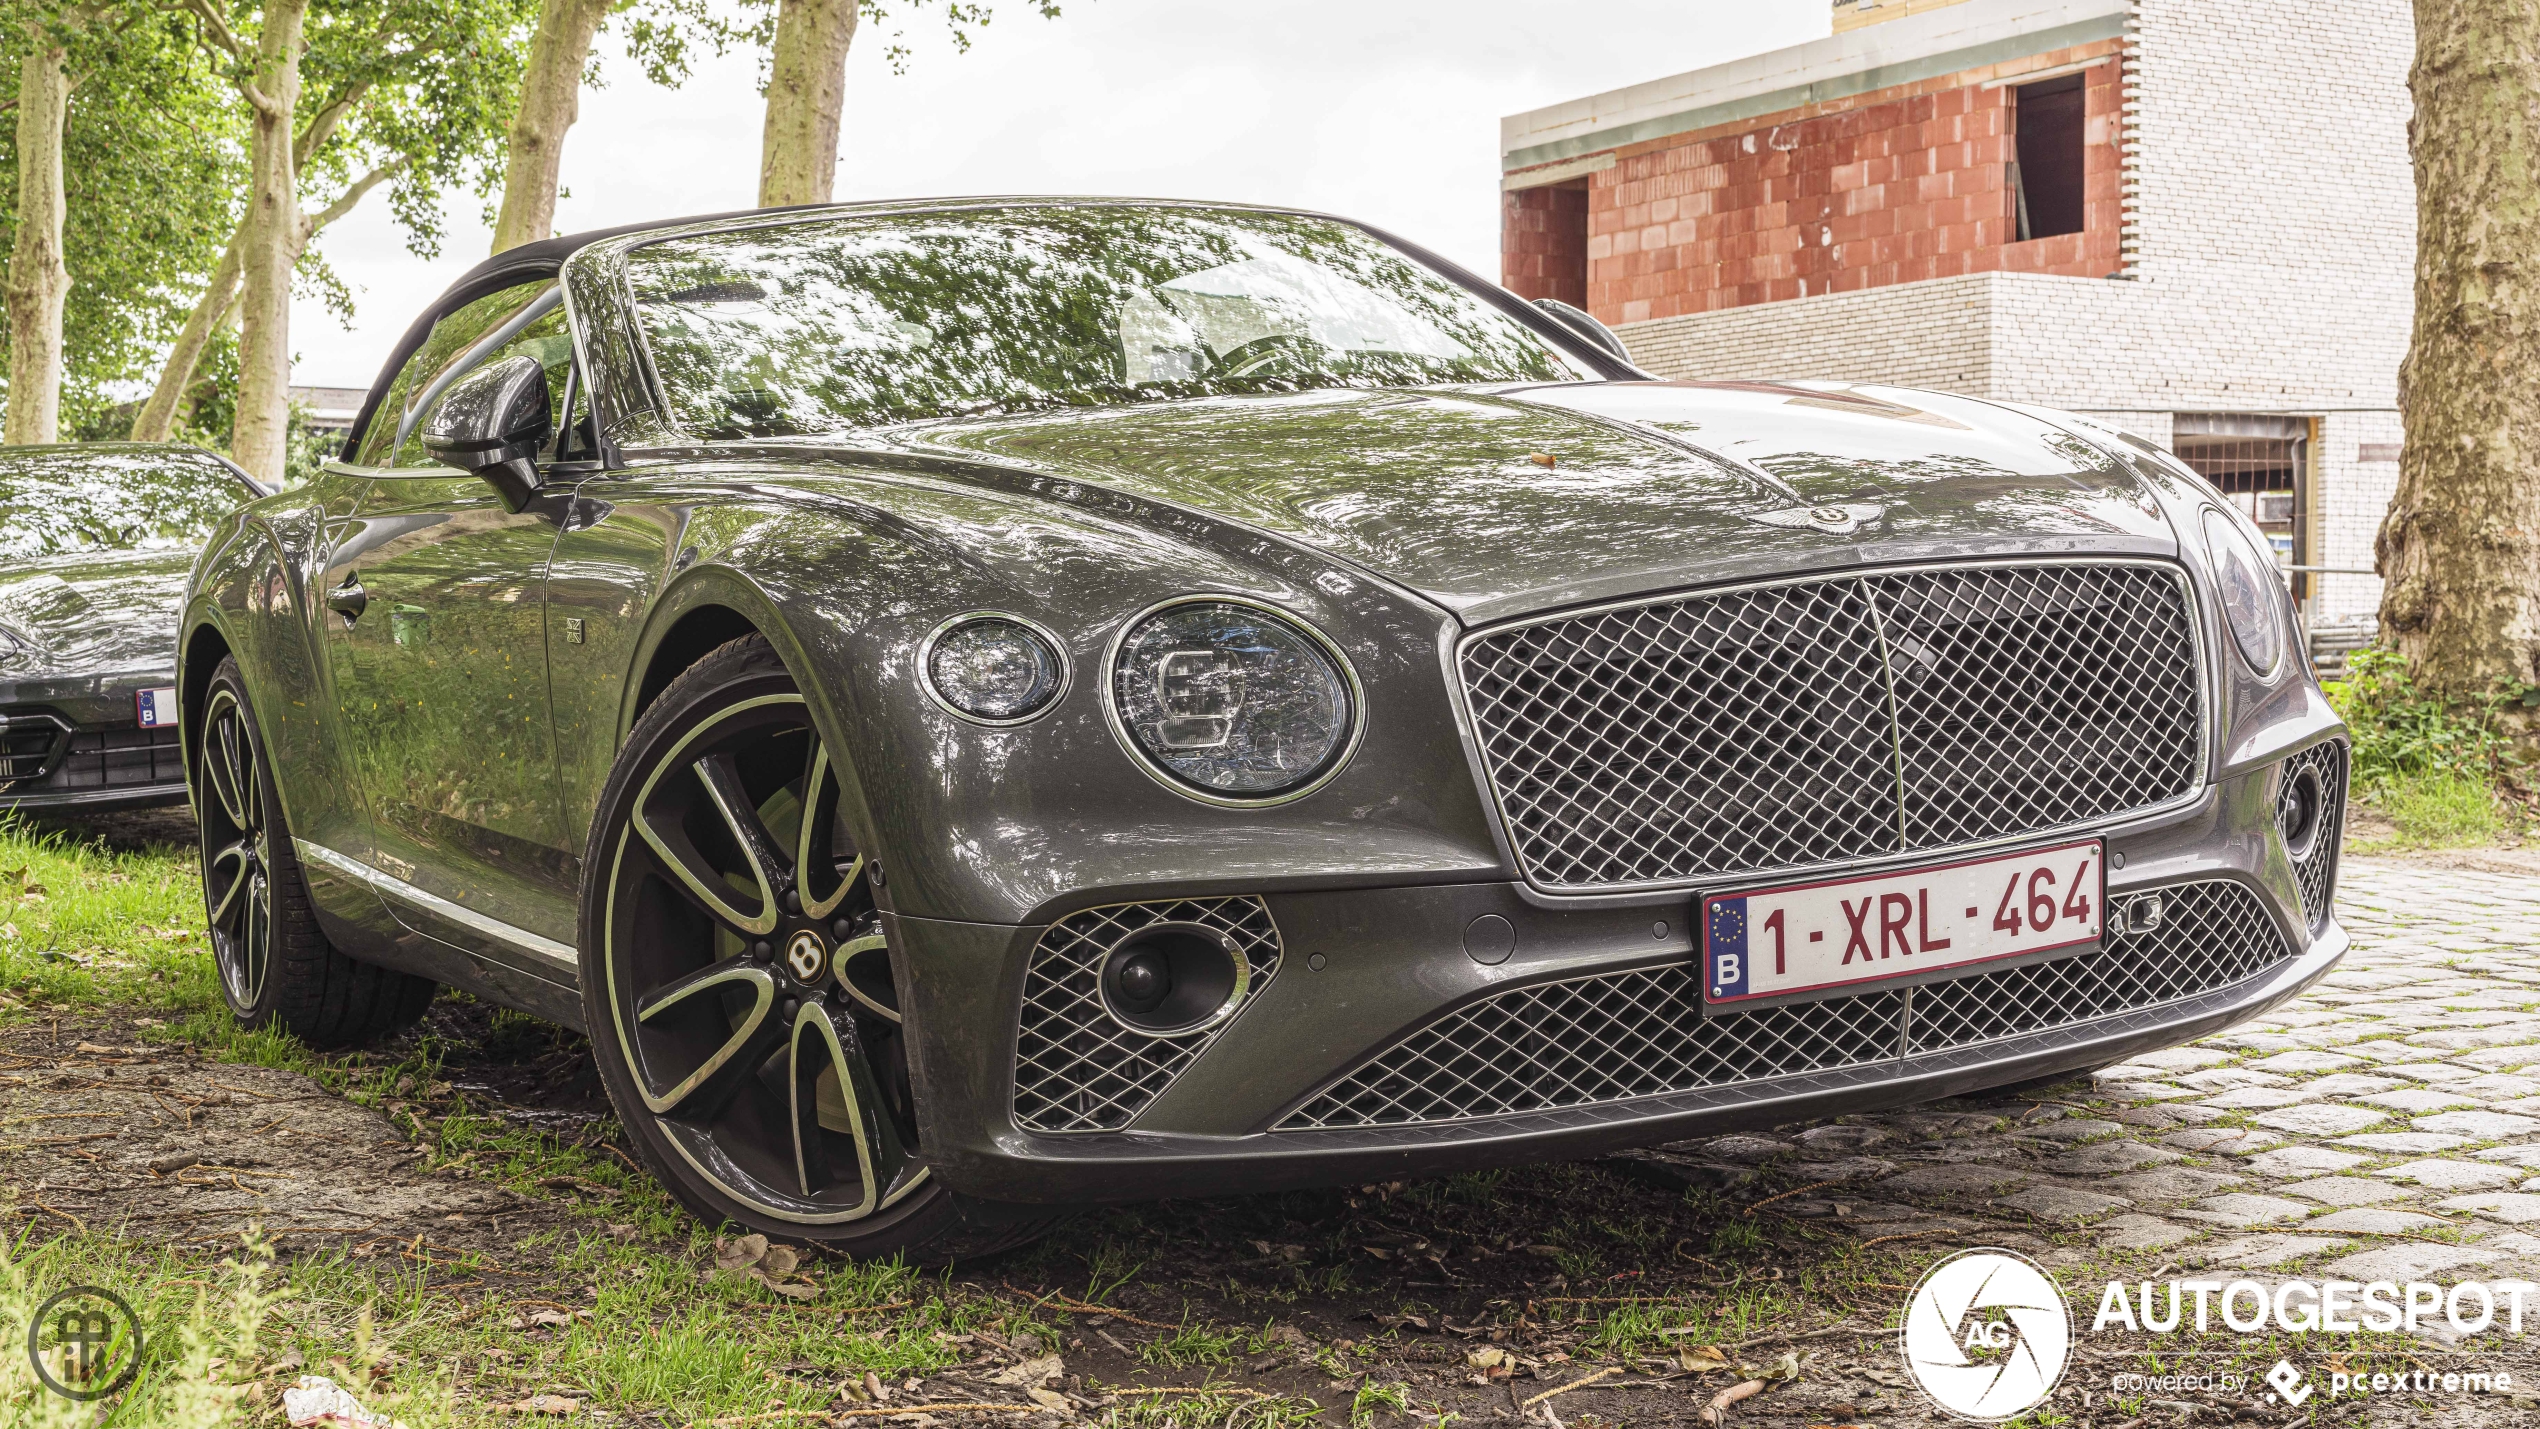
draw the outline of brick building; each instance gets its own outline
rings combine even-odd
[[[2364,569],[2397,475],[2396,373],[2408,339],[2414,199],[2406,146],[2412,29],[2406,0],[2305,7],[2246,0],[1836,0],[1830,38],[1516,115],[1503,121],[1503,281],[1520,293],[1574,301],[1616,327],[1643,366],[1680,378],[1814,377],[1904,384],[2079,410],[2169,446],[2252,510],[2288,565]],[[2319,574],[2295,582],[2317,634],[2369,624],[2380,594],[2371,575]]]

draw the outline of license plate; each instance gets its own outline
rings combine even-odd
[[[179,721],[177,688],[171,686],[141,689],[135,693],[137,721],[142,728],[174,727]]]
[[[1709,1006],[1834,995],[1909,978],[1933,980],[1932,975],[2093,944],[2101,937],[2105,884],[2101,842],[2095,839],[1899,872],[1705,896],[1702,907],[1704,995]]]

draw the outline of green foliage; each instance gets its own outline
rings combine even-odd
[[[64,131],[65,261],[72,279],[64,316],[63,430],[84,439],[122,436],[131,418],[120,406],[130,387],[153,377],[158,356],[181,326],[235,224],[245,151],[244,128],[233,90],[215,75],[181,18],[134,4],[64,33],[67,70],[75,82]],[[0,255],[15,241],[18,165],[13,116],[0,115]],[[13,103],[31,37],[26,25],[0,25],[0,100]]]
[[[2397,653],[2367,648],[2350,656],[2347,676],[2324,685],[2329,700],[2349,726],[2353,744],[2353,767],[2356,786],[2375,795],[2411,779],[2470,780],[2486,788],[2516,781],[2534,758],[2530,739],[2518,735],[2515,721],[2540,705],[2540,686],[2504,685],[2471,700],[2447,698],[2417,686]]]

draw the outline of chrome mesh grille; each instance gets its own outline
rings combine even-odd
[[[1014,1097],[1014,1120],[1024,1129],[1043,1132],[1088,1132],[1122,1129],[1192,1063],[1224,1026],[1168,1038],[1144,1033],[1115,1023],[1102,1006],[1097,981],[1103,959],[1124,937],[1157,922],[1187,922],[1207,925],[1228,934],[1243,952],[1250,969],[1249,1002],[1276,974],[1282,949],[1266,904],[1254,897],[1133,903],[1087,910],[1058,921],[1042,934],[1027,971],[1020,1017]]]
[[[1417,1124],[1582,1106],[1890,1060],[1901,1054],[1962,1046],[2173,1001],[2237,983],[2291,957],[2293,951],[2254,893],[2238,883],[2211,881],[2164,889],[2165,917],[2151,933],[2117,935],[2093,953],[1914,988],[1704,1018],[1692,965],[1685,964],[1513,989],[1476,1002],[1398,1042],[1328,1088],[1280,1123],[1281,1130]]]
[[[1483,756],[1519,859],[1536,884],[1559,889],[1657,885],[1966,844],[2102,820],[2183,797],[2197,788],[2203,761],[2201,684],[2185,579],[2174,567],[2124,563],[2020,564],[1881,573],[1698,596],[1513,627],[1467,643],[1459,663]]]
[[[1916,1053],[1993,1040],[2183,998],[2239,982],[2291,957],[2294,951],[2255,893],[2237,883],[2210,881],[2163,889],[2163,921],[2149,932],[2122,934],[2094,954],[2009,968],[1956,981],[1915,988],[1908,1045]]]
[[[2322,795],[2319,830],[2307,856],[2293,861],[2309,927],[2315,931],[2326,925],[2333,897],[2336,864],[2341,847],[2349,772],[2349,749],[2344,743],[2332,740],[2309,748],[2285,760],[2285,780],[2279,784],[2277,811],[2280,827],[2287,813],[2285,804],[2293,775],[2307,767],[2318,773]]]

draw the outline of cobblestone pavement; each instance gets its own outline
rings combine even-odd
[[[2056,1268],[2085,1330],[2103,1280],[2197,1276],[2226,1280],[2540,1280],[2540,878],[2399,860],[2348,858],[2337,901],[2355,946],[2336,970],[2291,1004],[2191,1045],[2155,1052],[2056,1088],[1943,1102],[1895,1113],[1688,1143],[1634,1156],[1644,1174],[1726,1189],[1738,1199],[1794,1185],[1776,1209],[1872,1239],[1915,1235],[1930,1260],[1964,1244],[2016,1248]],[[2255,1377],[2279,1355],[2322,1364],[2353,1342],[2178,1343],[2116,1332],[2087,1336],[2054,1406],[2080,1424],[2144,1423],[2142,1402],[2110,1398],[2111,1373],[2156,1364],[2233,1364]],[[2333,1411],[2379,1424],[2529,1422],[2540,1366],[2519,1342],[2490,1333],[2460,1344],[2438,1313],[2417,1334],[2433,1368],[2511,1369],[2515,1395],[2336,1403]],[[1814,1364],[1827,1393],[1906,1424],[1935,1417],[1912,1395],[1878,1391],[1875,1370],[1893,1350],[1861,1346],[1857,1354],[1830,1347]],[[2254,1381],[2249,1394],[2206,1411],[2275,1420],[2285,1414]]]
[[[2540,1272],[2540,880],[2395,861],[2349,858],[2340,883],[2338,907],[2356,945],[2339,967],[2296,1001],[2189,1046],[2157,1051],[2095,1074],[2095,1087],[1947,1103],[1777,1135],[1720,1137],[1698,1147],[1702,1162],[1815,1162],[1814,1179],[1860,1187],[1859,1205],[1837,1194],[1798,1204],[1793,1213],[1923,1222],[1909,1211],[2009,1211],[2042,1227],[2085,1229],[2102,1250],[2167,1250],[2171,1261],[2246,1269],[2321,1268],[2344,1279],[2402,1279],[2477,1265],[2484,1276],[2509,1263]]]

